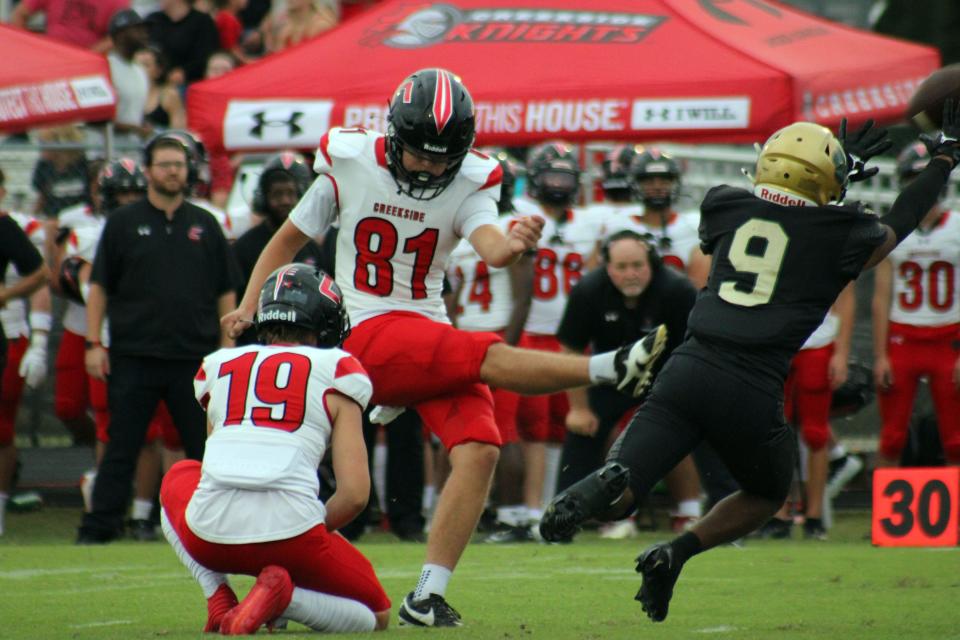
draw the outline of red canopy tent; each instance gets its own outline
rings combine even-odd
[[[0,24],[0,59],[7,60],[0,68],[0,131],[11,133],[38,126],[71,121],[99,121],[112,119],[115,111],[116,99],[111,85],[109,65],[105,57],[58,41]]]
[[[692,142],[753,142],[794,121],[804,118],[835,127],[843,116],[856,123],[869,117],[888,122],[901,118],[909,98],[920,81],[940,65],[936,50],[844,27],[774,3],[755,0],[543,0],[521,4],[516,0],[391,1],[303,45],[221,77],[194,85],[188,93],[188,119],[209,146],[234,150],[292,146],[312,149],[326,129],[333,125],[360,126],[383,130],[387,99],[405,75],[421,67],[442,66],[461,76],[477,104],[478,141],[482,144],[523,144],[551,138],[621,140],[667,139]]]

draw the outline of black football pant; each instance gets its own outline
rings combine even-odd
[[[784,420],[782,396],[777,398],[743,381],[729,370],[685,353],[674,352],[660,373],[649,396],[611,450],[608,457],[629,467],[632,494],[639,500],[684,457],[695,450],[702,441],[707,441],[744,491],[780,503],[786,498],[792,481],[796,446],[795,436]]]
[[[206,437],[206,416],[194,394],[193,380],[201,362],[197,360],[166,360],[155,358],[125,356],[110,354],[110,374],[108,384],[108,405],[110,410],[109,441],[94,484],[92,512],[83,516],[82,531],[109,538],[121,532],[131,495],[132,483],[139,452],[144,445],[147,429],[160,401],[165,401],[178,432],[187,457],[196,460],[202,459]]]

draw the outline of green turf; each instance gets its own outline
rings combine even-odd
[[[666,622],[654,625],[645,618],[633,597],[640,583],[630,560],[648,543],[666,535],[647,534],[633,541],[605,541],[586,534],[573,545],[471,545],[455,575],[447,596],[464,616],[466,627],[458,630],[396,630],[394,617],[390,632],[418,637],[471,639],[650,638],[931,639],[960,638],[960,549],[876,549],[863,539],[869,524],[864,514],[844,515],[828,542],[794,541],[751,541],[742,548],[725,547],[697,557],[685,568]],[[205,604],[199,591],[166,544],[115,543],[104,547],[76,547],[71,544],[79,514],[74,510],[48,508],[32,514],[7,514],[7,534],[0,542],[0,639],[198,638],[205,619]],[[375,566],[395,606],[416,581],[424,546],[397,542],[382,534],[368,536],[361,548]],[[239,577],[232,582],[241,596],[253,580]],[[305,628],[295,625],[273,637],[307,634]]]

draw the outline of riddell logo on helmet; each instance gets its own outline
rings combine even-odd
[[[780,205],[789,206],[805,207],[809,204],[807,200],[800,197],[794,196],[778,191],[774,191],[762,186],[757,194],[760,198]]]
[[[428,143],[424,143],[422,148],[426,151],[438,153],[446,153],[449,148],[445,146],[435,145]]]
[[[261,323],[271,321],[296,322],[297,320],[296,310],[284,311],[277,309],[258,312],[257,319],[258,323]]]

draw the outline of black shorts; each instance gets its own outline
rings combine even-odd
[[[796,453],[796,437],[783,418],[783,399],[746,383],[727,367],[696,357],[696,349],[687,348],[672,355],[658,376],[650,395],[611,450],[609,458],[627,465],[631,472],[631,488],[635,496],[643,496],[668,472],[704,439],[711,444],[744,491],[777,501],[785,500],[791,484]]]

